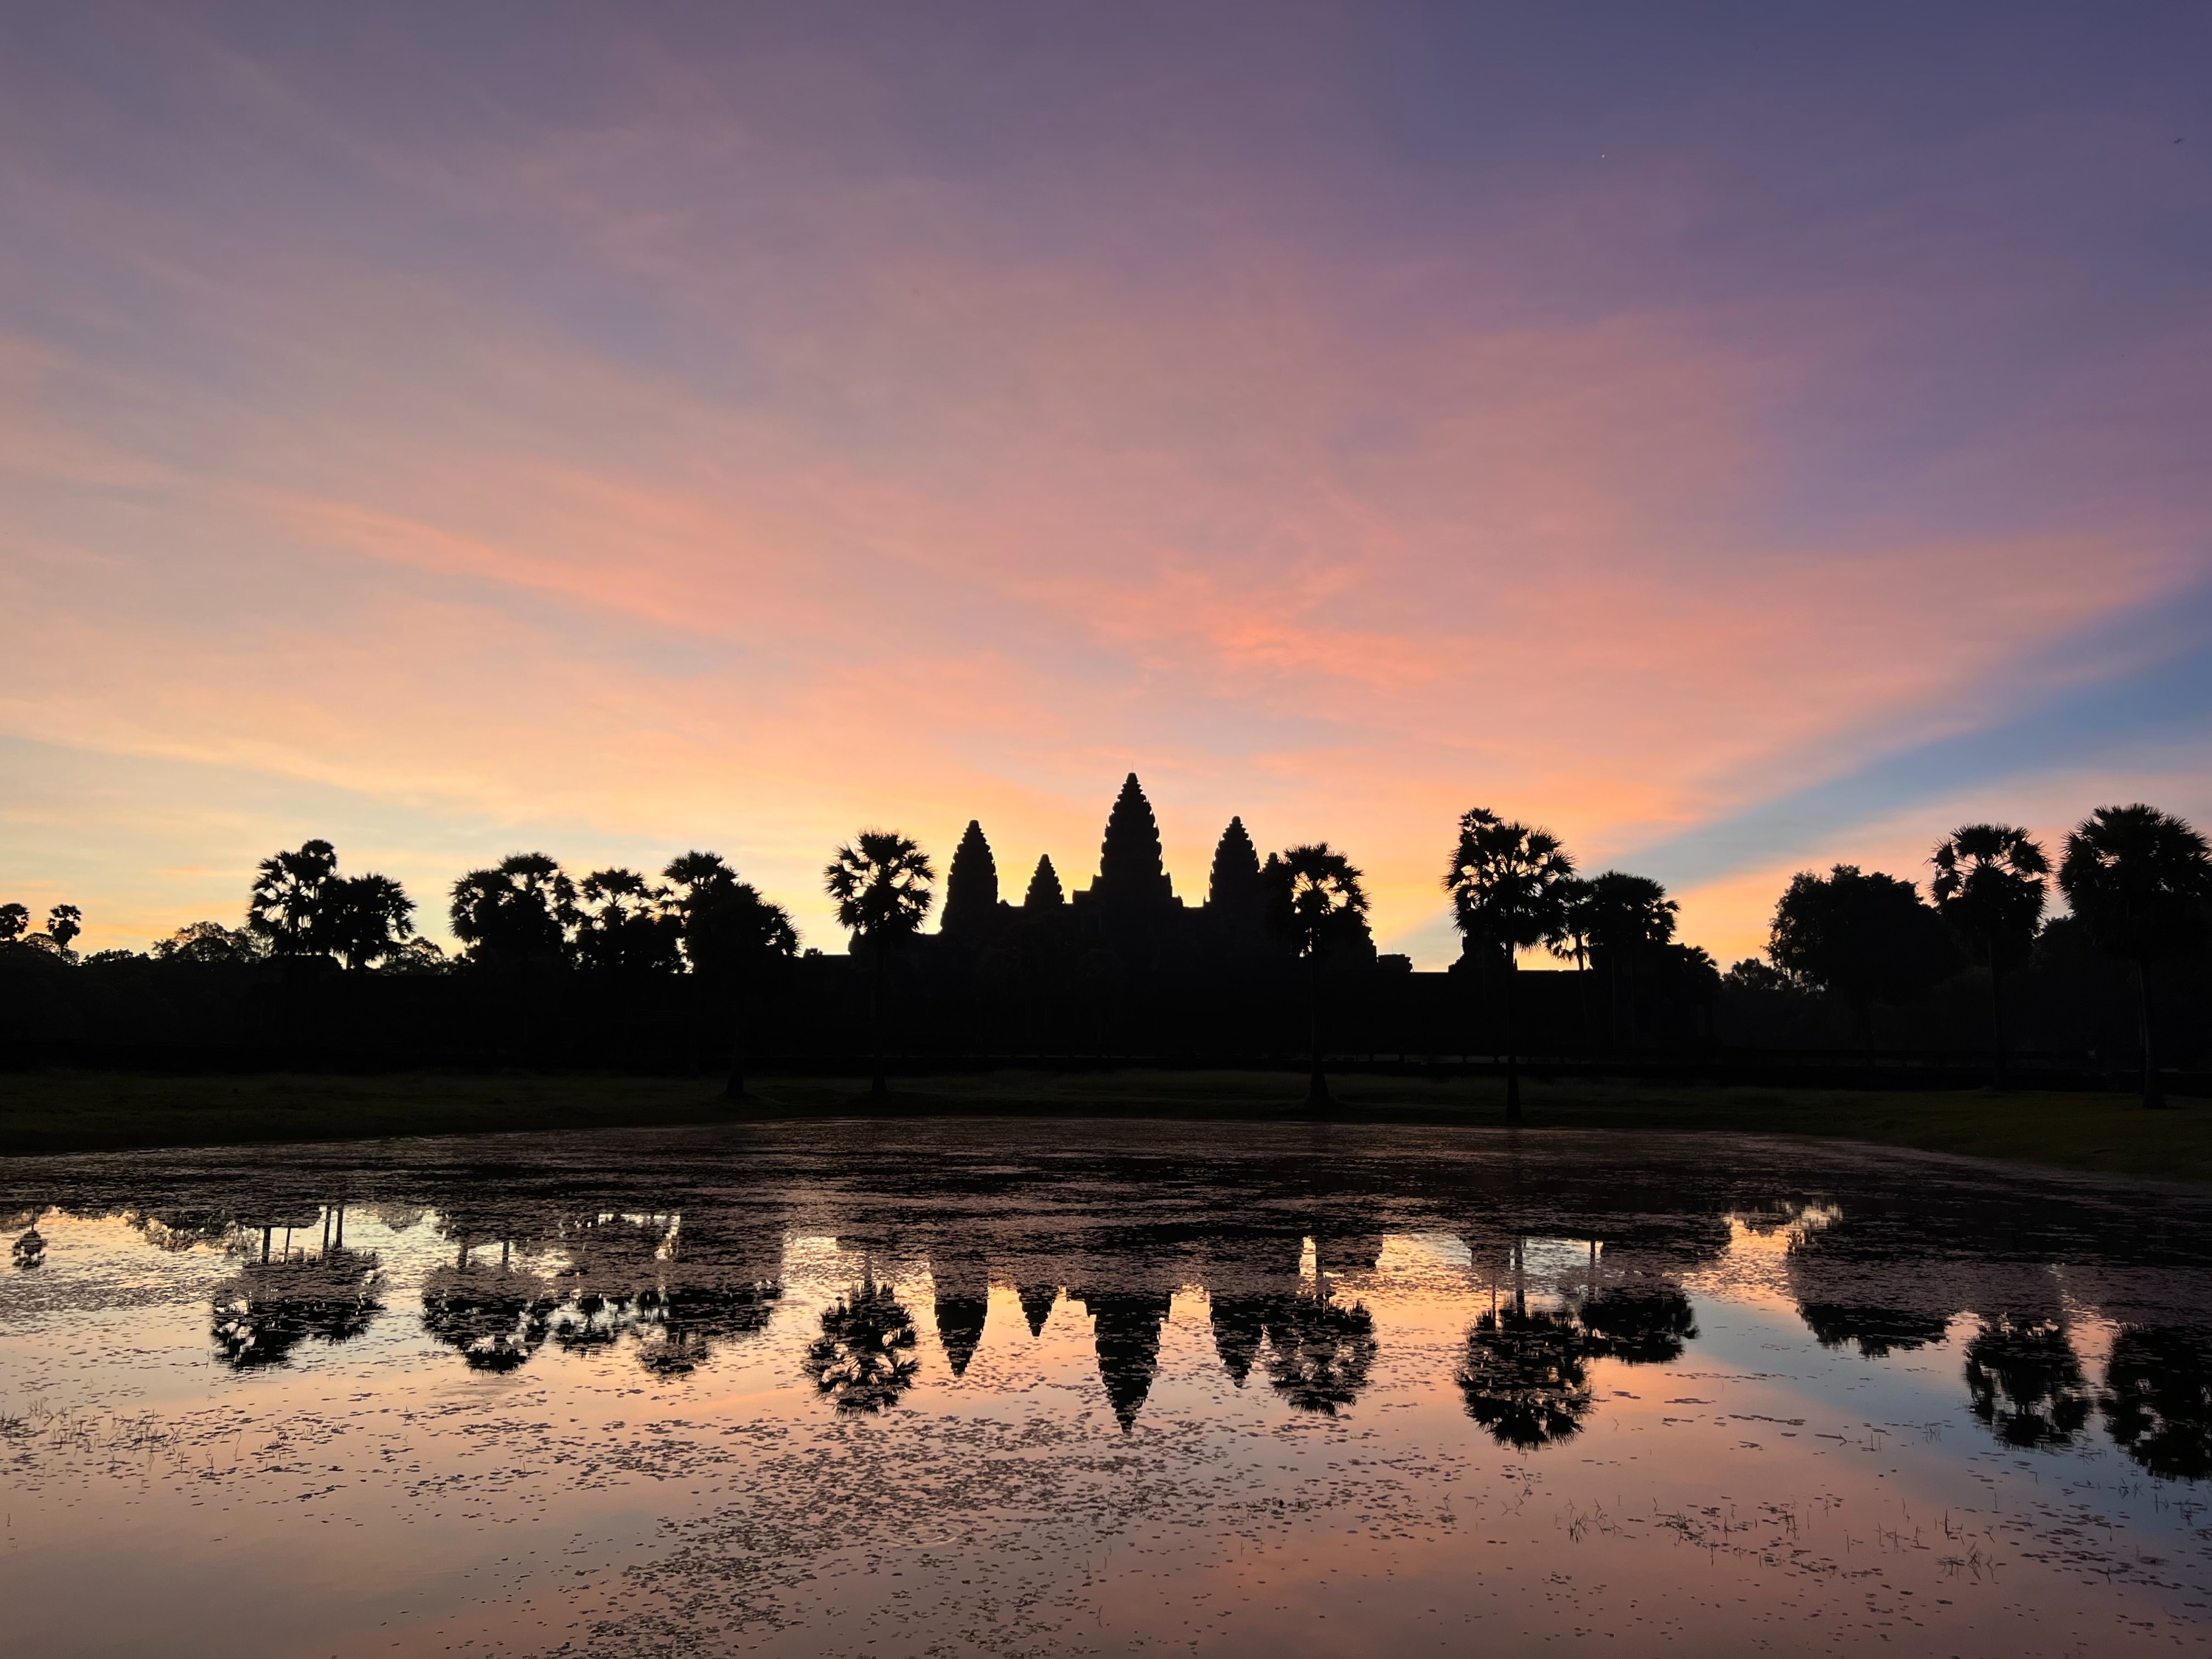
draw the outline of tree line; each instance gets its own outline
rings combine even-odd
[[[1575,969],[1577,1019],[1616,1050],[1645,1027],[1645,1002],[1694,1013],[1722,1002],[1754,1012],[1814,997],[1844,1010],[1869,1048],[1876,1008],[1903,1009],[1967,976],[1983,982],[1991,1081],[2006,1081],[2006,988],[2045,944],[2076,933],[2130,977],[2143,1100],[2160,1101],[2156,988],[2179,964],[2198,964],[2212,936],[2212,865],[2203,836],[2172,814],[2138,805],[2098,808],[2068,834],[2057,864],[2025,830],[1994,823],[1963,825],[1933,849],[1925,895],[1915,880],[1844,864],[1796,875],[1776,904],[1766,954],[1721,970],[1706,951],[1676,939],[1679,908],[1658,880],[1614,868],[1586,876],[1556,835],[1478,806],[1461,816],[1441,882],[1463,945],[1454,968],[1483,1003],[1505,1076],[1509,1116],[1518,1117],[1526,1012],[1521,958],[1540,950]],[[986,1002],[1006,988],[1056,987],[1063,1000],[1159,1008],[1198,983],[1232,986],[1301,1027],[1312,1105],[1330,1103],[1323,1063],[1332,1000],[1374,1004],[1373,980],[1409,975],[1410,962],[1376,952],[1364,872],[1328,842],[1303,842],[1261,856],[1239,817],[1218,838],[1202,902],[1175,896],[1151,805],[1133,773],[1113,803],[1094,879],[1071,894],[1045,854],[1018,903],[1001,896],[995,858],[980,823],[970,821],[946,869],[940,908],[937,863],[915,838],[894,830],[867,829],[836,848],[821,877],[866,999],[850,1039],[868,1050],[873,1091],[886,1091],[887,1021],[916,982],[914,959]],[[351,976],[574,977],[599,988],[690,981],[697,1012],[734,1055],[729,1087],[742,1092],[745,1024],[792,991],[801,944],[789,914],[712,851],[685,852],[655,874],[617,866],[575,877],[544,852],[520,853],[459,876],[447,893],[447,921],[462,949],[453,958],[416,929],[416,902],[389,876],[343,872],[332,843],[315,839],[258,863],[240,926],[200,921],[139,953],[106,951],[78,960],[81,910],[58,904],[35,933],[27,906],[0,904],[0,954],[100,970],[148,963],[183,969],[323,966]],[[1545,987],[1540,1041],[1559,1048],[1556,993]],[[2070,915],[2047,915],[2054,881]]]

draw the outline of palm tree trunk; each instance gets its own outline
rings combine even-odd
[[[1322,1063],[1319,1029],[1320,986],[1317,951],[1309,955],[1309,1023],[1310,1079],[1307,1105],[1311,1111],[1321,1112],[1332,1103]]]
[[[1991,1039],[1992,1088],[2002,1091],[2004,1086],[2005,1044],[2001,992],[2001,971],[1996,951],[1991,949],[1990,961],[1991,1018],[1992,1021]]]
[[[743,992],[740,988],[735,994],[732,1031],[732,1049],[731,1068],[724,1092],[725,1098],[732,1101],[741,1100],[745,1095],[745,1039],[744,1000]]]
[[[870,941],[874,948],[874,960],[872,969],[871,1024],[873,1052],[871,1093],[873,1099],[882,1101],[888,1098],[888,1085],[884,1055],[883,1027],[885,954],[880,939]]]
[[[2154,1055],[2152,1012],[2146,963],[2139,957],[2135,963],[2138,1003],[2139,1033],[2142,1061],[2141,1103],[2145,1109],[2161,1109],[2165,1104]]]
[[[1519,1123],[1522,1117],[1516,1048],[1516,988],[1517,981],[1517,963],[1509,945],[1505,957],[1504,1025],[1507,1097],[1506,1115],[1508,1122]]]

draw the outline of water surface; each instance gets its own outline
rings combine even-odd
[[[0,1173],[15,1264],[0,1272],[0,1587],[11,1650],[28,1653],[1341,1653],[1504,1650],[2105,1654],[2212,1647],[2212,1202],[2191,1193],[1899,1153],[1737,1137],[981,1121],[582,1134],[12,1161]]]

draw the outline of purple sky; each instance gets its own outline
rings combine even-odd
[[[585,869],[718,848],[835,950],[818,868],[863,821],[906,828],[940,854],[978,816],[1014,885],[1043,850],[1079,885],[1122,772],[1145,776],[1188,896],[1232,811],[1268,846],[1327,836],[1370,870],[1382,942],[1438,964],[1454,950],[1435,887],[1457,812],[1477,803],[1559,830],[1585,862],[1657,874],[1683,898],[1685,935],[1726,958],[1753,950],[1790,870],[1844,858],[1911,876],[1955,823],[1995,816],[2054,836],[2094,805],[2136,798],[2211,818],[2212,690],[2212,14],[2201,6],[1856,8],[221,7],[86,5],[25,12],[0,60],[0,598],[10,622],[0,714],[0,899],[82,904],[94,949],[240,913],[254,860],[313,835],[410,884],[434,932],[461,870],[528,848]]]

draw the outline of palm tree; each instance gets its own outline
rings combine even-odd
[[[664,906],[669,893],[637,872],[616,866],[591,872],[577,885],[581,903],[576,938],[577,956],[585,967],[625,975],[680,973],[679,922]]]
[[[395,952],[415,933],[410,920],[416,906],[398,882],[375,872],[351,878],[334,878],[325,884],[316,904],[313,937],[318,945],[341,956],[349,969],[358,970]]]
[[[1508,1121],[1517,1122],[1522,1117],[1514,1026],[1517,952],[1560,935],[1574,864],[1555,836],[1507,821],[1479,806],[1462,815],[1455,853],[1443,884],[1454,902],[1455,921],[1472,958],[1483,964],[1502,961],[1504,975]]]
[[[82,932],[82,910],[75,904],[63,903],[53,906],[49,911],[46,936],[52,943],[55,953],[66,960],[74,960],[70,948],[72,942]]]
[[[933,902],[934,872],[928,857],[915,840],[896,832],[870,830],[860,832],[855,842],[840,846],[824,872],[825,890],[836,902],[836,921],[854,933],[855,945],[865,942],[872,957],[871,1016],[872,1049],[872,1097],[880,1102],[889,1097],[883,1052],[883,1018],[886,962],[890,949],[918,932]]]
[[[1323,952],[1360,929],[1370,903],[1362,884],[1362,872],[1342,854],[1321,842],[1294,847],[1269,860],[1263,873],[1268,886],[1268,908],[1276,933],[1288,939],[1308,964],[1310,1060],[1309,1108],[1320,1112],[1333,1104],[1322,1068],[1319,1030],[1320,971]]]
[[[471,947],[470,957],[479,962],[518,963],[532,961],[566,963],[570,952],[569,933],[580,921],[574,883],[552,858],[541,853],[512,854],[495,866],[471,872],[457,881],[453,890],[450,920],[456,937]]]
[[[306,954],[321,948],[315,937],[319,908],[324,889],[335,875],[337,860],[333,846],[325,840],[309,840],[295,852],[280,852],[259,862],[246,916],[248,929],[268,941],[274,955]]]
[[[2021,828],[1979,823],[1960,828],[1937,847],[1930,859],[1937,872],[1930,890],[1936,908],[1989,973],[1990,994],[1992,1088],[2002,1089],[2005,1051],[2001,989],[2003,971],[2028,955],[2045,908],[2049,863],[2043,848]]]
[[[2155,1065],[2148,980],[2151,964],[2197,945],[2206,935],[2208,900],[2212,900],[2212,853],[2203,837],[2185,821],[2142,804],[2099,808],[2069,834],[2057,880],[2070,906],[2103,951],[2134,963],[2142,1061],[2142,1100],[2146,1108],[2164,1104]]]

